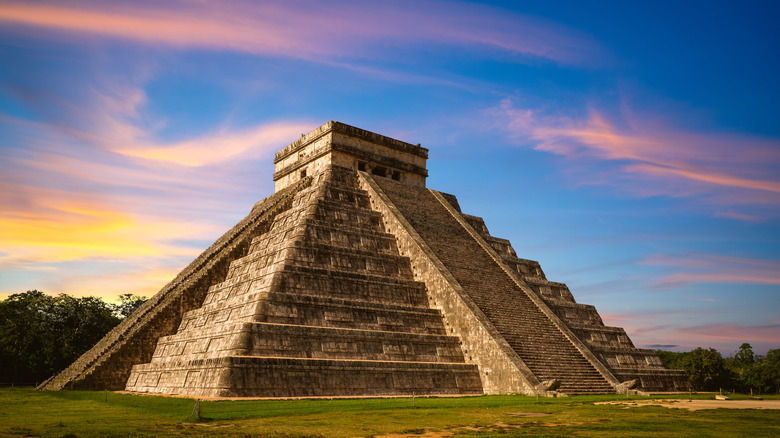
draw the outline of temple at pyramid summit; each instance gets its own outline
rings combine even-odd
[[[455,196],[426,188],[428,149],[332,121],[281,149],[275,156],[275,193],[254,205],[250,213],[73,364],[38,387],[49,391],[63,388],[125,390],[132,392],[223,397],[275,397],[520,394],[550,396],[687,390],[688,381],[683,372],[665,369],[653,350],[636,348],[622,328],[605,326],[594,306],[577,303],[566,285],[548,280],[537,261],[518,257],[509,241],[491,235],[482,218],[462,212]]]

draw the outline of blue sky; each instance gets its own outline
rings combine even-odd
[[[567,283],[579,302],[595,305],[608,325],[624,326],[637,346],[687,350],[702,345],[730,354],[747,341],[759,352],[780,347],[780,65],[779,6],[774,2],[363,2],[57,1],[0,2],[0,273],[0,297],[36,288],[53,294],[96,295],[111,299],[122,293],[153,294],[262,198],[272,193],[273,153],[328,120],[335,120],[430,148],[428,187],[457,195],[465,212],[483,217],[493,235],[510,239],[519,256],[540,261],[550,280]]]

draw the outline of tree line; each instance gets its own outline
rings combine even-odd
[[[125,294],[120,296],[118,304],[108,303],[97,297],[85,297],[77,298],[64,294],[52,296],[36,290],[15,294],[0,302],[0,383],[27,385],[42,381],[64,369],[95,344],[109,331],[146,301],[147,297]],[[760,393],[775,392],[780,393],[780,349],[772,349],[764,356],[754,354],[750,345],[745,342],[733,356],[725,358],[716,350],[699,348],[688,352],[675,352],[656,350],[666,368],[686,370],[693,390],[710,391],[726,390],[746,393],[753,391]]]
[[[704,391],[726,391],[746,393],[780,393],[780,349],[770,349],[765,356],[754,354],[751,345],[747,343],[743,343],[734,355],[725,358],[715,349],[697,348],[688,352],[673,352],[661,350],[655,351],[667,368],[684,370],[688,375],[692,389]]]
[[[41,382],[64,369],[95,344],[109,331],[148,299],[131,294],[120,295],[118,304],[108,303],[97,297],[84,297],[78,298],[63,294],[52,296],[36,290],[15,294],[0,302],[0,383],[30,385]]]

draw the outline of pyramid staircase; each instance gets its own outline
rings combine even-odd
[[[500,334],[539,381],[559,380],[561,392],[571,394],[605,393],[614,392],[613,386],[588,358],[582,354],[561,329],[560,324],[552,320],[529,295],[518,286],[453,215],[458,213],[447,209],[431,190],[402,184],[385,178],[375,178],[365,175],[374,181],[432,250]]]
[[[515,271],[555,314],[620,382],[636,380],[638,387],[645,391],[686,391],[689,385],[686,373],[680,370],[670,370],[665,368],[653,349],[636,348],[623,328],[606,326],[594,306],[585,304],[577,303],[566,284],[548,280],[540,265],[537,261],[519,258],[508,240],[491,236],[482,218],[462,214],[470,226],[480,234],[493,248],[502,259]]]
[[[127,384],[127,391],[210,396],[331,396],[432,394],[481,394],[482,389],[477,367],[466,363],[457,337],[446,335],[440,311],[429,308],[425,285],[413,280],[409,259],[398,254],[394,236],[384,231],[380,214],[369,209],[367,195],[354,187],[355,173],[336,170],[316,174],[314,184],[298,193],[290,209],[277,215],[269,231],[253,240],[247,256],[233,261],[225,281],[210,288],[202,306],[185,314],[176,334],[160,338],[150,362],[134,366]]]

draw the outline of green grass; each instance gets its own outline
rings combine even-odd
[[[493,396],[450,398],[416,398],[413,407],[411,398],[375,399],[239,401],[200,402],[201,419],[190,416],[195,404],[194,400],[109,393],[89,391],[37,392],[28,388],[0,389],[0,436],[85,437],[139,437],[167,435],[244,437],[265,436],[301,437],[310,436],[339,437],[375,436],[394,433],[413,436],[429,432],[448,432],[458,436],[509,436],[527,434],[542,436],[752,436],[780,436],[780,410],[738,410],[726,409],[691,411],[653,406],[630,408],[619,405],[594,404],[600,401],[625,400],[627,396],[578,396],[556,399],[545,399],[521,396]],[[714,399],[713,394],[694,394],[693,398]],[[632,396],[632,400],[646,400],[646,397]],[[687,399],[687,394],[675,398]],[[731,396],[736,399],[748,396]]]

